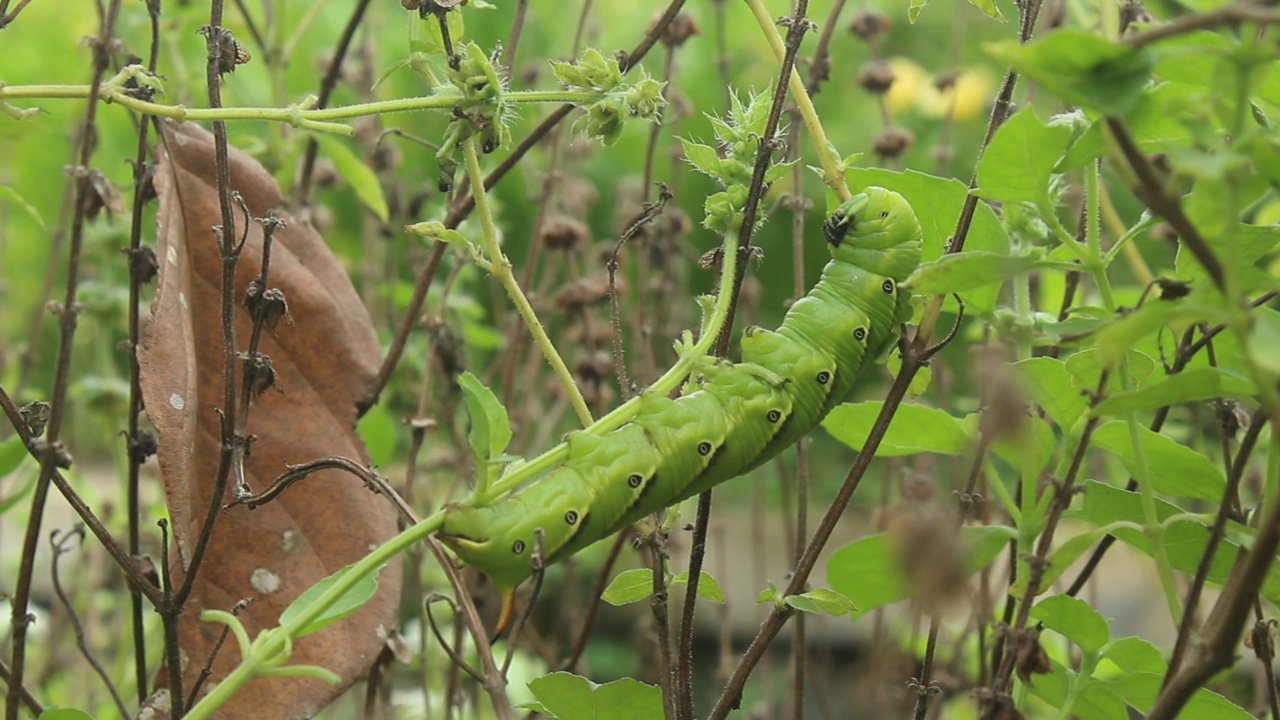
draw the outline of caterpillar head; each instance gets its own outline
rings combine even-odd
[[[501,593],[502,607],[495,635],[501,633],[509,623],[514,605],[515,588],[531,574],[530,560],[533,549],[518,533],[512,522],[520,518],[511,512],[499,512],[494,506],[474,507],[458,504],[448,507],[437,537],[453,551],[462,561],[484,573]]]
[[[921,228],[910,206],[900,194],[875,186],[866,189],[841,205],[824,223],[823,232],[834,259],[861,266],[873,272],[901,280],[918,264],[922,235]]]

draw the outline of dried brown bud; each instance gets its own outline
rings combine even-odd
[[[1017,674],[1024,683],[1033,684],[1030,677],[1034,674],[1048,674],[1053,670],[1048,655],[1039,641],[1039,632],[1033,629],[1028,629],[1018,641],[1015,664]]]
[[[700,27],[689,13],[679,12],[671,21],[664,30],[661,37],[662,42],[669,47],[679,47],[692,36],[700,34]],[[664,13],[658,12],[653,15],[651,19],[649,29],[653,29]]]
[[[855,15],[849,26],[849,31],[861,38],[869,41],[891,28],[892,22],[889,17],[874,10],[865,10]]]
[[[108,217],[113,213],[120,213],[125,210],[123,201],[111,180],[97,168],[88,170],[88,185],[84,199],[84,210],[86,218],[93,219],[105,208],[108,212]]]
[[[578,311],[584,308],[602,304],[608,300],[610,292],[608,276],[599,274],[577,279],[570,283],[557,292],[554,301],[558,308],[567,312]]]
[[[567,251],[579,245],[588,241],[590,232],[588,227],[580,220],[564,215],[554,215],[547,220],[542,227],[539,239],[548,249]]]
[[[943,92],[955,86],[957,80],[959,76],[959,72],[954,70],[950,70],[937,74],[934,78],[932,84],[939,92]]]
[[[869,92],[876,94],[884,94],[889,90],[895,79],[895,72],[888,62],[881,60],[873,60],[864,65],[861,69],[858,76],[858,84]]]
[[[890,159],[898,157],[914,144],[915,136],[911,131],[901,128],[891,127],[883,130],[876,137],[874,143],[874,150],[881,159]]]

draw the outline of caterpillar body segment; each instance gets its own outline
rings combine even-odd
[[[647,515],[760,465],[809,432],[850,391],[865,364],[880,357],[893,342],[899,326],[909,318],[909,294],[897,286],[918,266],[923,234],[911,208],[899,194],[873,186],[844,204],[822,226],[832,257],[811,292],[793,304],[777,331],[751,327],[743,333],[741,363],[708,359],[702,371],[691,377],[684,396],[674,399],[656,394],[644,394],[632,421],[605,435],[569,434],[567,459],[557,468],[505,498],[482,507],[461,503],[448,507],[439,535],[463,561],[487,574],[504,596],[504,615],[498,631],[506,624],[515,587],[532,573],[530,564],[536,529],[542,528],[544,559],[553,563]]]

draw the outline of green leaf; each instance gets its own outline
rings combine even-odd
[[[357,431],[363,440],[369,453],[371,463],[376,466],[386,466],[392,459],[396,446],[398,425],[382,405],[374,405],[358,420]]]
[[[846,597],[857,606],[853,617],[859,617],[874,609],[907,597],[908,589],[900,563],[901,555],[893,538],[885,532],[857,540],[835,551],[826,564],[827,579],[832,588]],[[971,526],[961,529],[961,540],[968,548],[965,568],[968,575],[990,564],[999,553],[1007,548],[1008,541],[1016,536],[1016,529],[1004,526]]]
[[[840,593],[826,588],[819,588],[797,595],[786,596],[785,602],[793,608],[802,612],[831,615],[836,617],[854,612],[856,608],[852,600]]]
[[[295,640],[335,622],[353,613],[371,599],[378,589],[378,576],[385,564],[379,566],[376,570],[362,577],[317,617],[301,627],[297,633],[293,636]],[[355,565],[348,565],[307,589],[282,612],[279,618],[280,625],[287,625],[309,608],[331,587]]]
[[[464,399],[472,421],[469,437],[470,445],[478,460],[485,462],[493,460],[504,452],[512,436],[507,412],[495,395],[469,371],[465,371],[458,377],[458,382],[464,394]]]
[[[1072,377],[1077,391],[1092,393],[1098,389],[1103,367],[1114,367],[1114,363],[1108,363],[1098,350],[1090,349],[1073,354],[1064,365]],[[1127,354],[1130,378],[1136,386],[1151,375],[1155,367],[1155,362],[1151,357],[1137,350],[1129,350]],[[1118,373],[1110,373],[1107,390],[1120,386]]]
[[[1168,325],[1173,325],[1175,329],[1203,321],[1216,321],[1223,318],[1221,310],[1211,305],[1181,301],[1177,302],[1147,302],[1137,310],[1099,330],[1096,338],[1099,362],[1113,369],[1123,355],[1147,336]]]
[[[1122,116],[1132,109],[1151,75],[1153,61],[1150,52],[1109,41],[1092,32],[1072,29],[1060,29],[1026,45],[1011,39],[983,46],[989,55],[1008,64],[1068,103],[1094,109],[1107,115]]]
[[[991,444],[991,450],[1004,461],[1024,472],[1037,472],[1045,467],[1052,459],[1057,446],[1057,438],[1052,428],[1046,421],[1035,415],[1020,418],[1018,432],[1011,435],[998,438]],[[972,423],[975,429],[981,420],[980,413],[975,413],[966,418],[966,423]],[[1029,451],[1031,454],[1030,461],[1026,456]],[[1035,467],[1027,467],[1028,461]]]
[[[1145,452],[1150,479],[1157,491],[1172,495],[1220,501],[1226,482],[1222,469],[1205,456],[1161,434],[1139,426],[1138,435]],[[1092,437],[1092,444],[1116,455],[1125,466],[1130,475],[1136,477],[1137,464],[1127,421],[1118,420],[1107,423],[1096,429]]]
[[[53,708],[49,707],[44,709],[36,720],[93,720],[93,716],[88,713],[78,709],[70,708]]]
[[[727,602],[721,587],[714,577],[704,571],[700,571],[697,592],[698,597],[716,602]],[[668,584],[673,587],[679,584],[687,584],[689,576],[687,571],[676,574]]]
[[[1096,529],[1076,535],[1052,550],[1049,557],[1049,563],[1041,577],[1040,587],[1042,592],[1053,585],[1061,575],[1071,568],[1073,563],[1081,557],[1085,551],[1101,540],[1107,533],[1100,529]],[[1028,584],[1028,575],[1022,574],[1010,589],[1009,594],[1017,598],[1023,598]]]
[[[46,225],[38,209],[25,200],[25,198],[15,189],[6,185],[0,185],[0,197],[8,198],[12,204],[23,211],[39,226],[42,231],[47,231]]]
[[[1147,672],[1164,674],[1167,669],[1167,664],[1160,649],[1144,638],[1136,637],[1125,637],[1113,641],[1103,649],[1102,657],[1114,663],[1122,670],[1129,672]]]
[[[1044,124],[1036,116],[1032,108],[1026,108],[1008,119],[996,132],[977,167],[977,194],[985,198],[1007,202],[1047,203],[1049,199],[1049,184],[1055,167],[1072,139],[1073,131],[1067,124]]]
[[[1025,360],[1013,364],[1014,371],[1023,380],[1023,386],[1052,419],[1063,429],[1071,428],[1088,407],[1087,401],[1076,386],[1064,362],[1055,358],[1042,357]]]
[[[0,478],[16,470],[30,455],[20,436],[14,435],[0,442]]]
[[[901,286],[920,294],[959,293],[976,288],[998,283],[1038,267],[1043,259],[1041,252],[1013,256],[977,251],[965,251],[957,254],[945,255],[932,262],[921,265]]]
[[[1196,691],[1177,716],[1193,720],[1254,720],[1254,716],[1217,693],[1202,688]],[[1164,678],[1162,673],[1127,673],[1109,681],[1108,685],[1142,713],[1147,713],[1163,686]]]
[[[683,138],[679,138],[684,150],[686,159],[696,168],[702,172],[714,178],[718,178],[720,173],[721,159],[719,155],[713,147],[692,142]]]
[[[615,606],[619,606],[640,601],[650,596],[653,591],[653,571],[646,569],[629,569],[615,576],[601,596],[603,600]]]
[[[631,678],[624,678],[601,686],[582,677],[564,672],[557,672],[529,682],[528,686],[547,714],[559,720],[646,720],[663,717],[664,710],[661,687],[643,683]]]
[[[968,0],[971,4],[979,9],[990,18],[1003,22],[1006,20],[995,1],[996,0]]]
[[[785,595],[770,581],[768,587],[760,592],[756,597],[754,602],[758,604],[763,603],[770,603],[777,604],[785,601]]]
[[[1031,617],[1040,621],[1048,628],[1057,632],[1070,640],[1088,653],[1097,653],[1109,640],[1108,622],[1085,601],[1065,595],[1054,595],[1043,599],[1036,604],[1029,613]]]
[[[963,428],[960,419],[951,416],[946,411],[915,404],[903,404],[898,408],[885,435],[876,452],[877,457],[898,456],[926,452],[960,455],[971,451],[972,441]],[[854,449],[861,449],[883,405],[879,400],[859,403],[838,405],[821,424],[832,436]]]
[[[1101,402],[1094,410],[1095,414],[1102,416],[1115,415],[1173,405],[1223,398],[1247,399],[1255,395],[1256,389],[1251,381],[1234,373],[1214,367],[1203,367],[1187,370],[1135,391],[1114,395]]]
[[[375,173],[354,154],[343,142],[334,136],[316,133],[312,136],[332,161],[338,173],[352,186],[357,196],[381,221],[386,222],[389,216],[389,210],[379,181]]]

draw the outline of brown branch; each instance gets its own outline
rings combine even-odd
[[[1122,40],[1124,44],[1136,48],[1193,31],[1218,25],[1251,22],[1267,25],[1280,23],[1280,12],[1274,9],[1275,1],[1261,2],[1239,1],[1205,13],[1180,16],[1165,23],[1153,26],[1129,35]]]
[[[70,465],[70,456],[59,441],[65,413],[74,340],[79,310],[77,292],[86,212],[93,192],[89,164],[96,145],[97,132],[95,125],[99,91],[111,58],[110,51],[121,0],[111,0],[97,37],[91,41],[93,70],[82,133],[79,158],[70,180],[75,186],[75,211],[72,221],[65,293],[61,307],[55,311],[59,317],[59,349],[55,367],[49,419],[45,439],[36,443],[41,464],[28,515],[16,586],[10,599],[12,615],[10,676],[5,711],[5,720],[16,720],[23,701],[22,692],[25,668],[27,633],[31,620],[28,610],[32,583],[34,578],[35,555],[39,542],[44,509],[53,476]]]
[[[327,469],[341,470],[359,478],[369,490],[385,497],[396,510],[402,521],[408,525],[417,524],[418,519],[415,513],[392,487],[389,482],[375,471],[353,460],[337,456],[331,456],[297,464],[286,464],[287,471],[278,476],[263,491],[238,497],[223,509],[226,510],[237,505],[244,505],[253,510],[272,501],[292,485],[304,479],[314,472]]]
[[[1137,176],[1141,186],[1133,190],[1151,209],[1164,218],[1178,234],[1180,242],[1192,252],[1219,291],[1226,293],[1227,288],[1225,272],[1219,259],[1183,211],[1177,198],[1169,195],[1151,163],[1138,146],[1123,119],[1108,116],[1107,125],[1129,164]]]

